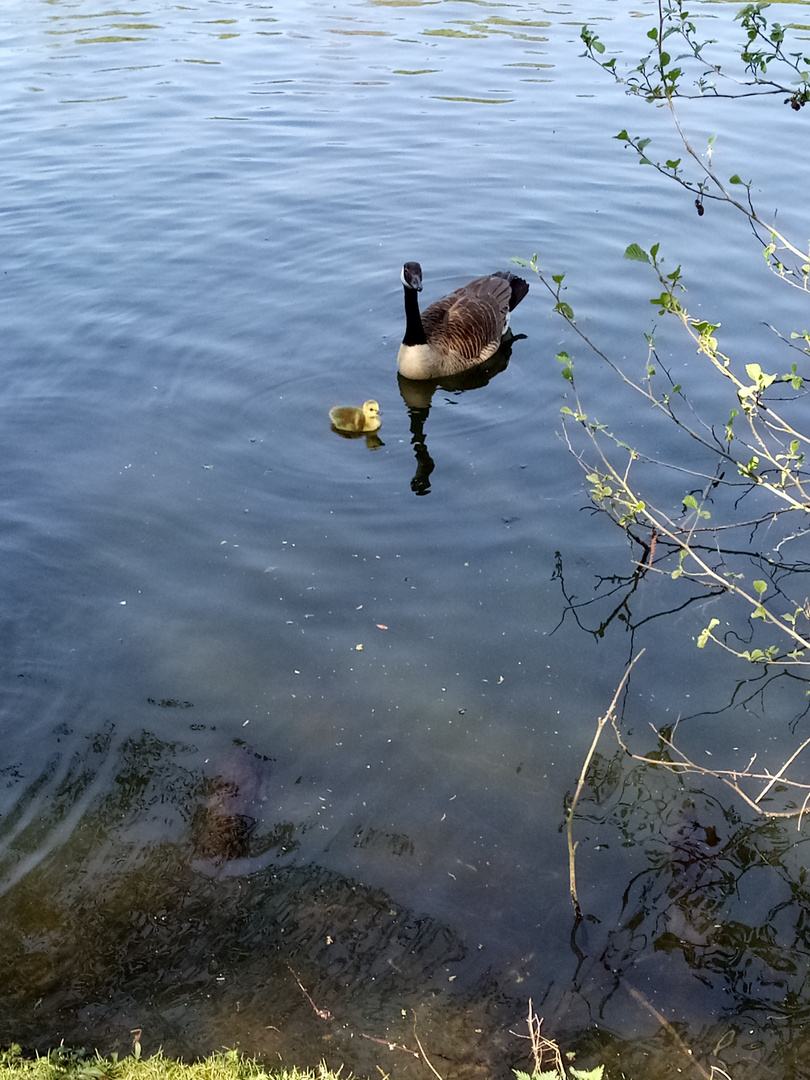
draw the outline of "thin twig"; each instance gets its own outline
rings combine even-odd
[[[810,738],[808,738],[794,753],[783,765],[762,791],[759,796],[755,799],[755,803],[759,804],[766,794],[781,777],[784,772],[807,746],[810,744]]]
[[[569,888],[577,919],[581,919],[581,909],[578,898],[576,882],[575,853],[577,845],[573,840],[573,819],[578,800],[586,780],[586,776],[604,726],[613,716],[620,695],[629,677],[633,667],[646,650],[642,649],[633,659],[627,667],[614,694],[608,709],[604,715],[597,720],[597,729],[590,748],[583,764],[575,792],[568,811],[567,820],[567,835],[569,858]]]
[[[396,1049],[410,1054],[419,1060],[419,1054],[407,1047],[387,1040],[361,1033],[361,1037],[382,1045],[387,1046],[390,1051]]]
[[[420,1040],[416,1029],[417,1021],[416,1011],[413,1012],[414,1019],[414,1036],[416,1040],[423,1058],[426,1063],[438,1080],[444,1080],[432,1064],[428,1058]]]
[[[333,1015],[328,1010],[318,1008],[313,1000],[290,965],[287,966],[300,988],[302,992],[309,1002],[316,1014],[321,1018],[325,1020],[330,1020],[334,1019]]]
[[[791,818],[799,814],[800,821],[810,795],[806,798],[801,810],[765,810],[740,787],[739,780],[768,781],[773,779],[770,773],[751,773],[749,769],[756,755],[751,760],[745,770],[731,770],[713,769],[700,765],[689,758],[666,736],[651,723],[650,726],[662,744],[668,748],[680,760],[668,761],[660,757],[652,757],[633,752],[624,740],[614,717],[612,724],[619,746],[634,760],[642,764],[647,764],[666,769],[678,775],[685,773],[693,773],[697,775],[710,776],[723,783],[733,791],[752,809],[769,818]],[[809,784],[782,777],[782,783],[791,788],[808,792]]]
[[[712,1074],[706,1070],[694,1056],[693,1052],[684,1041],[673,1026],[640,992],[625,982],[623,985],[636,1000],[640,1004],[654,1016],[674,1040],[683,1053],[688,1057],[706,1080],[712,1080]]]

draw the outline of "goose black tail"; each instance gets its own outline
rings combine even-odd
[[[512,289],[511,297],[508,310],[512,311],[522,301],[529,291],[529,284],[523,279],[514,275],[510,275],[509,278]]]
[[[506,279],[511,284],[511,296],[509,304],[509,310],[512,311],[525,297],[529,290],[529,284],[523,279],[515,275],[508,271],[500,271],[492,275]]]

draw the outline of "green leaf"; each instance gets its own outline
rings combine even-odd
[[[684,506],[693,509],[697,509],[698,506],[696,498],[690,494],[684,497],[682,501]]]
[[[768,587],[766,582],[762,580],[756,580],[752,582],[753,586],[757,593],[761,595],[766,592]]]
[[[650,261],[650,257],[648,253],[637,244],[633,243],[626,248],[624,255],[625,259],[649,263]]]
[[[562,373],[563,377],[573,385],[573,366],[569,356],[564,350],[556,355],[557,360],[563,367]]]
[[[704,320],[699,321],[695,320],[692,320],[692,324],[695,330],[701,335],[706,335],[711,336],[719,328],[721,324],[712,324]]]
[[[735,174],[730,178],[729,183],[737,185],[744,184],[738,174]]]
[[[600,1064],[593,1069],[587,1070],[581,1070],[570,1068],[570,1073],[574,1080],[603,1080],[604,1072],[604,1065]]]
[[[703,649],[710,638],[715,627],[719,625],[719,620],[715,618],[711,619],[709,624],[700,634],[697,641],[697,647]]]
[[[753,663],[760,662],[766,658],[766,654],[760,649],[755,649],[750,651],[746,650],[741,653],[742,657]]]

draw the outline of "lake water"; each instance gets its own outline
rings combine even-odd
[[[580,23],[591,19],[614,50],[640,57],[654,4],[375,0],[345,3],[156,2],[107,10],[86,0],[7,0],[3,12],[0,478],[3,517],[0,808],[0,1039],[42,1049],[64,1042],[126,1052],[139,1028],[144,1050],[194,1055],[228,1046],[293,1063],[342,1062],[361,1075],[423,1076],[413,1026],[442,1077],[506,1076],[527,1061],[522,1019],[531,996],[550,1035],[606,1060],[621,1052],[640,1075],[673,1076],[684,1064],[643,997],[707,1060],[713,1051],[740,1076],[807,1076],[807,944],[800,929],[802,835],[754,821],[724,793],[637,772],[608,743],[577,827],[583,923],[574,934],[562,816],[596,728],[633,653],[646,646],[623,704],[627,726],[639,733],[686,716],[686,747],[743,766],[754,751],[775,770],[805,730],[803,686],[737,702],[741,663],[693,643],[718,603],[657,579],[622,600],[614,576],[633,573],[625,535],[591,513],[584,474],[559,435],[567,388],[554,354],[576,354],[578,385],[604,419],[641,438],[654,422],[558,319],[539,280],[514,315],[511,363],[482,388],[437,392],[410,412],[396,377],[396,353],[404,326],[400,265],[421,261],[427,302],[522,255],[564,274],[579,323],[608,353],[643,372],[655,284],[647,269],[621,258],[628,243],[660,244],[671,266],[681,263],[696,309],[724,327],[724,346],[757,357],[776,348],[767,320],[788,332],[806,325],[806,302],[770,277],[744,222],[715,207],[698,219],[692,197],[644,167],[612,136],[624,127],[678,150],[667,116],[629,97],[581,54]],[[724,172],[754,176],[764,209],[804,236],[807,118],[771,100],[684,102],[680,114],[701,149],[716,130]],[[380,401],[379,446],[330,431],[330,406]],[[673,329],[660,326],[659,354],[700,396],[698,360]],[[772,7],[773,18],[810,24],[810,4]],[[693,5],[726,26],[735,5]]]

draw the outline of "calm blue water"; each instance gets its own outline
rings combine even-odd
[[[726,813],[725,805],[661,777],[658,808],[624,802],[614,762],[582,828],[580,883],[588,937],[572,952],[563,805],[632,650],[648,647],[625,704],[635,730],[726,708],[743,673],[716,653],[696,653],[693,639],[714,611],[707,599],[629,635],[621,611],[602,635],[611,598],[562,621],[566,596],[603,597],[606,576],[632,573],[623,535],[589,512],[584,475],[558,434],[566,390],[554,354],[569,348],[599,417],[643,436],[653,420],[628,410],[616,381],[573,341],[537,281],[512,319],[518,340],[509,366],[486,386],[460,395],[438,390],[422,429],[433,469],[424,495],[411,490],[418,463],[394,361],[404,325],[399,270],[405,258],[423,263],[426,301],[532,252],[566,279],[580,323],[608,352],[643,368],[655,282],[621,256],[628,242],[660,243],[672,265],[682,264],[697,307],[727,330],[726,346],[760,356],[775,346],[764,319],[800,329],[802,306],[751,259],[739,273],[747,226],[716,210],[698,220],[690,198],[638,164],[611,136],[624,127],[673,141],[665,115],[628,98],[580,54],[579,25],[589,18],[627,54],[641,54],[640,12],[621,5],[458,2],[252,3],[238,0],[103,11],[86,0],[6,4],[2,16],[0,462],[3,558],[0,861],[5,960],[18,974],[0,1018],[0,1037],[48,1047],[61,1040],[125,1051],[138,1027],[146,1048],[196,1055],[227,1044],[304,1063],[327,1054],[364,1074],[420,1069],[404,1051],[395,1061],[374,1037],[413,1045],[411,1008],[462,1076],[499,1075],[525,1051],[510,1034],[533,996],[551,1033],[586,1028],[654,1040],[660,1025],[605,970],[620,972],[668,1017],[718,1041],[742,999],[662,946],[633,938],[628,895],[684,832]],[[729,172],[750,170],[783,225],[801,229],[806,162],[798,151],[763,160],[763,146],[800,147],[807,118],[766,102],[683,103],[697,144],[719,129]],[[739,730],[737,715],[695,733],[695,746],[782,762],[798,704],[786,694],[778,726]],[[331,432],[328,408],[372,397],[382,404],[379,448]],[[643,902],[683,940],[697,872],[691,862],[673,887]],[[671,329],[661,328],[660,354],[701,395],[697,362]],[[631,599],[634,624],[685,601],[663,581]],[[781,884],[763,870],[762,885],[734,901],[740,922],[777,901]],[[749,988],[747,1023],[757,1048],[774,995]],[[614,816],[597,812],[608,791],[619,795]],[[732,6],[705,6],[726,21]]]

